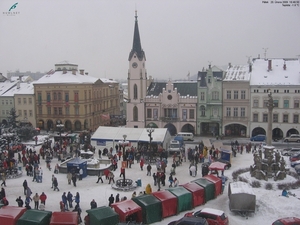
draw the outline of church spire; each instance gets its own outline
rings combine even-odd
[[[145,54],[143,50],[142,50],[140,38],[138,24],[137,15],[137,11],[135,11],[135,25],[134,29],[133,44],[132,49],[129,55],[129,61],[130,61],[134,54],[135,53],[136,53],[139,60],[142,61],[145,56]]]

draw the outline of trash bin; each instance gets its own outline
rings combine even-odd
[[[136,182],[138,187],[141,187],[142,185],[141,179],[139,177],[138,180]]]
[[[19,171],[22,171],[22,167],[20,165],[18,168]]]

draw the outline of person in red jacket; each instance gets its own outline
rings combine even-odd
[[[47,196],[43,191],[42,194],[41,193],[40,198],[41,204],[44,204],[45,206],[45,202],[47,198]]]
[[[140,161],[140,167],[143,172],[144,161],[143,157]]]

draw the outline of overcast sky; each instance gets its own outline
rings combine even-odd
[[[44,72],[54,68],[55,64],[66,60],[79,65],[79,69],[84,69],[92,76],[101,78],[126,79],[129,65],[128,60],[129,53],[132,47],[135,11],[137,8],[140,35],[142,47],[146,55],[146,66],[148,74],[156,79],[186,79],[189,72],[192,76],[204,67],[208,67],[210,61],[212,65],[225,66],[230,62],[234,64],[247,64],[247,56],[258,57],[264,57],[264,48],[267,49],[267,57],[294,58],[300,55],[300,3],[296,6],[284,6],[280,3],[265,3],[261,0],[145,0],[139,1],[121,0],[0,0],[0,70],[5,76],[8,71],[21,71]],[[10,12],[19,13],[12,17],[6,14],[15,3],[19,3]]]

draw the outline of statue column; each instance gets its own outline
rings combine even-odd
[[[266,140],[267,138],[266,144],[269,146],[271,146],[272,138],[272,128],[273,112],[274,105],[273,100],[272,94],[271,91],[268,95],[269,99],[268,100],[268,126]]]

